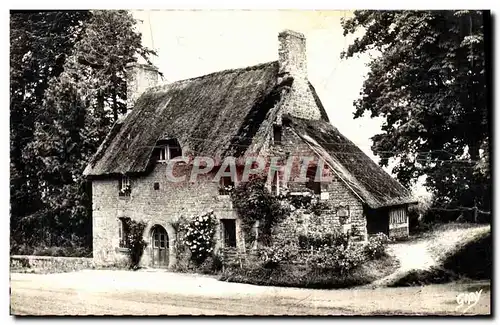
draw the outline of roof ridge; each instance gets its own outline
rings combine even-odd
[[[221,75],[234,72],[241,71],[248,71],[260,69],[272,64],[278,64],[278,60],[273,60],[275,61],[270,61],[254,65],[241,68],[232,68],[213,72],[203,75],[195,77],[174,81],[166,84],[160,85],[154,87],[148,88],[148,91],[153,91],[164,90],[169,87],[187,82],[190,82],[195,80],[209,77],[213,77],[215,75]]]

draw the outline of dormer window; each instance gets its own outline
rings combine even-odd
[[[182,156],[182,152],[180,146],[176,140],[163,140],[158,142],[157,147],[156,155],[157,159],[157,162],[166,162],[172,159],[177,157]]]

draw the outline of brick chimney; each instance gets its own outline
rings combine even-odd
[[[293,83],[291,89],[291,93],[287,101],[283,103],[283,107],[281,111],[278,115],[278,124],[280,123],[282,114],[286,114],[303,119],[317,120],[321,118],[321,113],[313,93],[314,90],[308,80],[307,73],[306,39],[304,34],[290,30],[285,30],[278,34],[279,48],[278,52],[279,58],[279,75],[290,75],[293,79]]]
[[[154,66],[149,64],[137,63],[132,63],[126,66],[127,80],[127,108],[133,108],[136,101],[145,90],[151,87],[158,85],[159,77],[159,70]]]

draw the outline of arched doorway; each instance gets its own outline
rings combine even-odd
[[[152,227],[151,234],[151,261],[152,267],[160,268],[164,268],[168,267],[169,261],[169,242],[168,235],[164,227],[160,225],[156,225]]]

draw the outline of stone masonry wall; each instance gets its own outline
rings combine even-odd
[[[316,104],[314,97],[310,89],[306,79],[295,78],[291,88],[290,95],[284,102],[282,108],[282,112],[286,114],[300,118],[313,120],[317,120],[321,118],[321,114],[319,109]]]
[[[93,252],[96,265],[115,264],[127,257],[119,248],[119,217],[129,217],[134,220],[147,222],[144,238],[149,244],[141,261],[141,265],[146,266],[150,265],[151,243],[151,227],[158,224],[166,229],[169,239],[169,267],[174,265],[176,255],[174,251],[176,235],[173,225],[181,216],[187,217],[204,213],[213,209],[217,218],[236,219],[229,196],[218,194],[218,183],[212,182],[209,176],[203,179],[200,175],[200,181],[195,183],[184,182],[180,183],[173,183],[168,181],[166,175],[166,164],[157,164],[153,172],[146,176],[138,178],[131,178],[131,193],[129,197],[118,195],[118,179],[93,180]],[[237,241],[238,247],[244,247],[243,237],[241,233],[239,220],[236,221]],[[160,183],[159,190],[154,190],[154,182]],[[220,246],[220,228],[218,228],[217,241]]]
[[[277,239],[284,242],[288,241],[297,242],[299,234],[307,234],[309,230],[316,232],[319,231],[326,233],[333,233],[335,230],[344,232],[355,227],[359,234],[359,240],[366,240],[367,236],[366,227],[366,222],[361,201],[354,195],[350,191],[339,179],[335,179],[322,190],[323,196],[321,201],[327,203],[331,210],[322,213],[318,216],[313,213],[308,213],[301,210],[297,210],[277,226],[274,233]],[[340,214],[345,212],[348,216],[342,224]]]
[[[72,257],[35,256],[31,255],[12,255],[10,258],[10,267],[11,271],[20,272],[33,272],[40,273],[63,272],[75,271],[85,269],[89,269],[94,267],[92,258]]]
[[[324,212],[319,216],[301,211],[297,211],[275,228],[275,235],[280,241],[297,240],[299,233],[307,233],[308,229],[322,229],[325,233],[332,232],[336,229],[342,231],[355,227],[359,232],[361,240],[366,240],[367,236],[366,223],[362,202],[359,199],[343,182],[340,178],[330,173],[330,181],[321,184],[321,201],[327,203],[330,211]],[[297,182],[295,177],[299,176],[301,166],[300,161],[306,162],[307,157],[314,157],[314,160],[309,165],[313,165],[318,162],[317,156],[303,140],[295,134],[291,128],[285,125],[282,130],[282,147],[275,151],[284,157],[294,157],[295,162],[292,169],[290,178],[285,185],[291,192],[303,192],[309,190],[304,182]],[[347,213],[348,217],[343,225],[339,218],[340,213]]]

